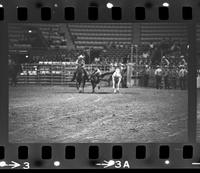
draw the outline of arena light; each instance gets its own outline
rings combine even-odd
[[[162,6],[167,7],[169,7],[169,3],[168,2],[164,2],[162,5]]]
[[[30,56],[27,55],[24,57],[28,58]]]
[[[113,4],[109,2],[108,2],[106,6],[108,7],[106,8],[110,8],[109,9],[113,7]]]
[[[4,5],[0,4],[0,8],[4,7],[2,6]]]
[[[32,33],[32,30],[29,30],[28,33]]]
[[[56,4],[55,2],[54,7],[57,8],[58,6],[57,2]]]

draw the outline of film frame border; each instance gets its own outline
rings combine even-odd
[[[77,159],[73,159],[73,163],[76,164],[74,168],[80,167],[81,168],[100,168],[93,165],[99,160],[97,159],[89,159],[88,154],[89,146],[99,146],[100,155],[99,157],[112,159],[112,145],[122,146],[123,153],[121,161],[125,159],[126,155],[128,161],[134,164],[131,168],[159,168],[157,167],[165,168],[167,164],[163,164],[162,159],[158,159],[159,149],[158,151],[160,145],[167,145],[170,149],[170,153],[169,160],[176,161],[180,157],[181,162],[175,162],[175,164],[171,162],[170,168],[177,167],[183,168],[184,167],[193,167],[191,164],[192,160],[198,162],[198,156],[196,151],[199,151],[200,147],[196,142],[196,81],[194,77],[196,74],[196,58],[192,58],[192,61],[189,61],[189,68],[190,80],[188,101],[189,101],[188,132],[188,143],[182,144],[171,143],[167,144],[150,143],[144,144],[107,144],[109,143],[101,144],[96,143],[94,144],[85,144],[81,143],[77,144],[70,144],[70,146],[75,146],[76,154]],[[122,10],[122,15],[121,20],[112,20],[112,12],[111,14],[107,8],[99,6],[98,13],[99,18],[96,22],[100,23],[113,22],[119,23],[128,22],[157,22],[155,23],[164,22],[178,22],[187,23],[188,27],[190,50],[190,57],[196,57],[196,24],[199,20],[200,15],[198,11],[200,7],[198,2],[194,1],[176,1],[168,0],[170,5],[169,10],[169,20],[160,20],[158,14],[158,7],[162,5],[156,5],[156,2],[160,4],[160,0],[152,1],[144,1],[138,0],[133,2],[129,0],[126,0],[124,4],[121,4],[119,0],[117,6],[120,6]],[[16,2],[18,1],[7,2],[9,1],[3,2],[4,14],[4,20],[0,21],[0,27],[2,32],[0,32],[0,55],[3,57],[7,57],[8,52],[7,27],[7,23],[57,23],[68,22],[63,16],[63,12],[56,11],[50,20],[41,20],[39,10],[33,5],[40,2],[46,7],[52,7],[53,1],[32,1],[33,4],[24,1]],[[18,159],[18,147],[23,146],[27,146],[30,148],[29,152],[29,156],[34,155],[37,149],[38,154],[37,154],[36,158],[31,157],[33,164],[35,168],[41,167],[48,168],[56,168],[47,161],[40,160],[41,152],[41,146],[51,146],[52,148],[53,159],[56,160],[56,155],[58,153],[63,153],[63,148],[68,145],[62,144],[12,144],[8,143],[8,124],[1,122],[8,122],[8,119],[4,116],[0,116],[0,129],[1,127],[0,134],[4,138],[0,138],[0,143],[5,149],[5,159],[8,160]],[[1,103],[1,113],[8,114],[8,104],[7,71],[5,67],[7,67],[7,59],[0,59],[0,63],[3,68],[0,68],[0,76],[4,82],[1,85],[0,95]],[[69,23],[83,22],[85,23],[94,22],[93,20],[89,20],[86,12],[91,1],[87,0],[87,2],[77,7],[75,3],[68,6],[76,6],[75,11],[75,19],[69,21]],[[146,146],[146,150],[147,158],[137,161],[134,156],[129,153],[132,149],[138,146]],[[17,18],[17,13],[9,13],[9,11],[13,11],[17,6],[22,7],[28,6],[28,20],[23,20],[19,21]],[[144,7],[146,16],[144,20],[137,20],[133,17],[135,13],[129,13],[133,7]],[[192,7],[192,20],[183,20],[182,11],[180,7]],[[182,159],[184,145],[193,147],[193,157],[189,159]],[[66,168],[66,166],[64,165],[58,168]],[[68,165],[65,159],[62,162]],[[78,4],[81,1],[76,0]],[[108,12],[104,12],[105,8]],[[34,13],[35,9],[38,13]],[[49,162],[53,162],[51,158]],[[94,2],[101,2],[97,0]],[[179,13],[176,13],[178,9]],[[57,160],[61,160],[58,157]],[[126,10],[122,9],[126,8]],[[105,17],[109,16],[109,18]]]

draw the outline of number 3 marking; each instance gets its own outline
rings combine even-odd
[[[24,165],[23,169],[30,169],[30,163],[28,162],[24,162],[25,167]]]
[[[115,168],[121,168],[121,161],[116,161],[115,164],[116,162]]]

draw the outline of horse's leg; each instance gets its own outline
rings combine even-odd
[[[100,84],[99,83],[97,84],[98,90],[100,90]]]
[[[80,94],[82,91],[81,87],[81,83],[79,81],[78,84],[78,89]]]
[[[84,94],[84,91],[85,81],[84,81],[82,86],[83,90],[82,90]]]
[[[77,69],[76,69],[71,80],[71,82],[75,80],[77,71]]]
[[[92,85],[92,93],[95,93],[95,89],[96,85],[94,82]]]

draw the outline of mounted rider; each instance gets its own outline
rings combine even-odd
[[[81,54],[82,55],[79,55],[75,63],[77,67],[75,71],[72,79],[73,82],[76,76],[77,70],[78,68],[82,68],[84,70],[85,76],[89,76],[88,75],[85,69],[85,56]]]
[[[102,73],[98,66],[97,65],[94,69],[94,71],[91,75],[91,79],[92,77],[96,77],[96,82],[99,90],[100,88],[100,83],[99,85],[100,81],[100,77]]]

